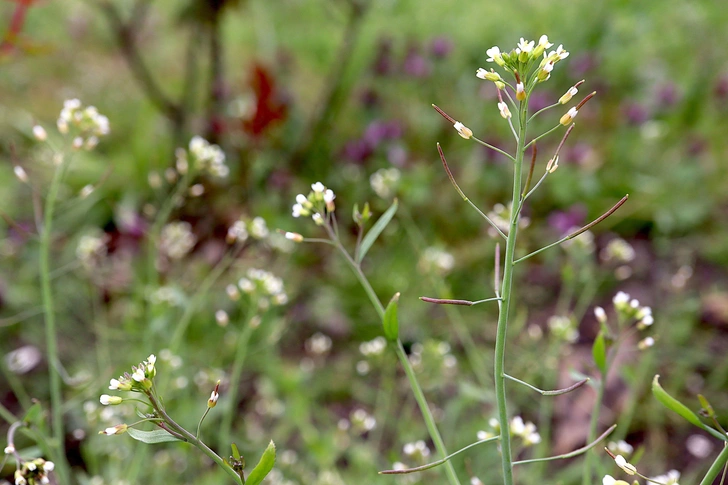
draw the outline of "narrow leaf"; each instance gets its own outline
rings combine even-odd
[[[135,440],[149,444],[153,444],[165,442],[180,441],[178,438],[164,430],[144,431],[129,427],[126,432]]]
[[[606,345],[603,331],[600,331],[597,336],[594,342],[592,349],[593,358],[596,365],[603,377],[606,373]]]
[[[240,452],[239,452],[238,448],[235,443],[232,443],[231,446],[232,451],[232,455],[235,460],[240,460],[241,456]]]
[[[398,338],[398,317],[397,313],[398,307],[398,302],[400,295],[399,291],[392,298],[388,304],[383,319],[383,326],[385,338],[390,341],[396,341]]]
[[[708,432],[715,437],[725,442],[728,441],[728,436],[713,428],[703,423],[697,415],[686,406],[670,395],[659,385],[659,375],[655,375],[652,385],[652,390],[653,394],[659,402],[685,419],[692,424]]]
[[[270,441],[259,462],[250,473],[245,483],[247,485],[259,485],[272,469],[275,463],[276,454],[276,450],[274,442]]]
[[[382,232],[390,222],[397,210],[398,206],[398,200],[394,199],[393,203],[381,217],[377,221],[374,225],[364,237],[362,241],[356,263],[360,263],[363,259],[370,248]]]
[[[36,401],[35,403],[31,405],[23,418],[23,421],[28,424],[40,427],[43,418],[42,413],[42,408],[40,402]]]

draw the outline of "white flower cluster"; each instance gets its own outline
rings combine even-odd
[[[572,344],[577,341],[579,337],[578,327],[576,323],[572,318],[565,316],[560,316],[554,315],[548,319],[547,324],[551,334],[556,338]]]
[[[509,430],[511,436],[521,438],[524,446],[531,446],[541,442],[541,438],[534,423],[530,422],[524,422],[521,416],[516,416],[511,419]],[[491,418],[489,421],[490,431],[477,431],[477,439],[482,440],[494,437],[500,434],[500,424],[497,418]]]
[[[415,442],[406,443],[403,447],[404,454],[418,462],[424,462],[426,458],[430,456],[430,450],[424,440],[419,440]]]
[[[400,171],[396,168],[392,167],[390,168],[383,168],[378,170],[370,176],[370,186],[378,196],[384,199],[390,199],[396,192],[397,186],[400,179]]]
[[[654,321],[652,313],[652,308],[648,306],[641,306],[639,301],[623,291],[619,291],[615,295],[612,300],[614,308],[619,318],[619,323],[628,322],[636,322],[636,326],[638,330],[644,330],[651,326]],[[648,336],[639,341],[637,345],[638,349],[643,350],[654,346],[655,340],[652,336]],[[594,310],[595,316],[599,322],[603,324],[607,321],[606,311],[601,307],[597,306]]]
[[[308,353],[317,356],[322,356],[327,354],[331,349],[332,345],[332,341],[330,337],[320,332],[317,332],[312,336],[305,341],[304,347]]]
[[[171,259],[177,260],[182,258],[189,253],[196,243],[196,237],[192,232],[192,227],[188,222],[180,221],[166,224],[162,230],[160,240],[160,249]]]
[[[669,471],[665,474],[654,477],[649,480],[656,482],[659,482],[665,485],[679,485],[678,481],[679,481],[681,475],[682,474],[678,471],[674,469]]]
[[[349,419],[352,428],[355,432],[363,434],[364,433],[373,430],[376,426],[376,419],[371,415],[363,409],[359,408],[351,412]]]
[[[419,261],[418,268],[424,273],[434,273],[443,276],[447,275],[454,268],[455,260],[452,254],[435,247],[427,247],[423,253]]]
[[[30,461],[23,461],[14,474],[14,481],[15,485],[19,485],[50,484],[49,474],[54,470],[54,462],[47,461],[42,458],[38,458]],[[15,452],[14,447],[7,447],[4,453],[10,454]]]
[[[108,118],[100,114],[94,106],[83,107],[81,101],[77,99],[71,99],[65,101],[57,122],[57,127],[60,133],[64,135],[69,134],[73,136],[72,144],[74,148],[79,149],[83,148],[87,150],[93,149],[98,143],[99,137],[108,135],[110,131]],[[45,139],[45,133],[42,127],[35,127],[34,132],[37,139]]]
[[[634,260],[635,256],[635,250],[628,242],[621,238],[614,238],[604,247],[600,253],[600,258],[605,262],[628,263]]]
[[[502,232],[507,235],[510,227],[510,220],[512,213],[512,202],[509,202],[507,206],[499,203],[495,205],[491,211],[487,215]],[[519,229],[527,228],[530,224],[530,218],[523,216],[519,217]],[[488,233],[492,238],[497,238],[498,234],[493,227],[488,227]]]
[[[107,253],[107,237],[101,236],[84,235],[80,239],[76,249],[76,256],[81,262],[85,269],[89,269],[95,266]]]
[[[501,51],[498,46],[493,46],[485,52],[489,56],[485,61],[495,63],[499,66],[511,72],[529,73],[533,61],[541,59],[536,72],[538,81],[544,81],[548,79],[553,68],[556,63],[568,57],[569,53],[560,44],[557,49],[547,53],[546,50],[554,45],[549,40],[547,35],[543,35],[539,38],[538,45],[534,40],[528,41],[522,37],[514,50],[509,53]],[[487,76],[488,72],[481,68],[476,74],[479,78],[490,80],[496,83],[503,83],[499,76],[492,72]]]
[[[284,289],[282,280],[271,273],[264,270],[251,268],[247,272],[245,277],[241,278],[238,282],[238,288],[245,293],[257,297],[258,308],[262,310],[267,310],[271,304],[278,306],[283,305],[289,301]],[[228,290],[229,296],[232,292]]]
[[[225,162],[226,158],[225,154],[218,145],[212,144],[200,136],[195,136],[189,141],[188,151],[179,147],[175,153],[177,160],[177,170],[181,173],[185,173],[188,167],[188,152],[191,158],[191,162],[195,165],[196,169],[215,177],[224,178],[229,175],[229,169]]]
[[[412,344],[409,360],[416,371],[429,375],[436,376],[443,372],[447,374],[454,372],[457,367],[457,358],[451,354],[451,347],[449,343],[442,341],[431,339],[422,344],[418,343]]]
[[[255,239],[260,240],[266,238],[270,233],[266,222],[263,218],[258,216],[250,220],[243,218],[241,218],[233,223],[228,229],[226,240],[229,244],[236,242],[245,242],[250,235]]]
[[[296,197],[296,203],[292,208],[292,215],[294,218],[311,216],[314,221],[317,225],[324,225],[324,216],[334,212],[335,208],[334,200],[335,196],[334,192],[330,189],[326,188],[321,182],[317,182],[311,185],[312,190],[307,197],[299,193]]]

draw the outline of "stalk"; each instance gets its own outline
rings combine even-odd
[[[58,361],[58,348],[56,334],[55,311],[53,296],[51,287],[50,254],[53,214],[62,176],[66,163],[65,161],[56,167],[45,203],[43,225],[41,235],[39,260],[42,297],[45,319],[46,347],[49,369],[52,434],[57,455],[55,461],[58,466],[56,472],[59,476],[61,483],[70,483],[70,476],[65,456],[64,439],[62,388],[61,376],[57,369]]]
[[[496,400],[500,425],[500,435],[502,466],[504,485],[513,485],[513,470],[510,435],[505,384],[505,354],[508,320],[511,300],[513,296],[512,288],[517,234],[520,210],[521,184],[525,146],[527,115],[527,102],[521,102],[519,108],[519,125],[516,156],[514,168],[512,203],[512,212],[507,240],[503,265],[503,279],[501,293],[501,302],[497,328],[495,355],[494,373]]]
[[[398,338],[395,349],[400,362],[404,369],[428,430],[430,436],[438,452],[444,457],[448,456],[448,453],[438,429],[426,399],[400,340]],[[346,250],[341,244],[331,228],[327,224],[325,227],[330,237],[349,265],[367,294],[380,319],[384,317],[385,309],[359,265],[354,261]],[[451,485],[461,485],[451,463],[447,461],[444,465],[448,480]]]
[[[605,390],[607,373],[605,372],[600,377],[600,378],[597,390],[597,395],[591,417],[588,437],[587,442],[593,441],[596,437],[600,411]],[[585,455],[582,477],[582,485],[591,485],[593,453],[589,453]]]

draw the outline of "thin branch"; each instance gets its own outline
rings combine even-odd
[[[539,249],[529,254],[514,261],[514,264],[519,263],[537,254],[560,244],[566,241],[574,238],[590,229],[604,220],[611,215],[625,203],[629,199],[629,194],[627,194],[610,209],[601,216],[587,225],[568,235],[557,241]]]
[[[471,444],[451,454],[440,460],[421,466],[413,468],[397,470],[388,470],[377,472],[381,475],[387,475],[406,474],[423,471],[436,467],[448,461],[457,455],[467,450],[476,446],[490,442],[499,440],[499,436],[495,436]]]
[[[529,142],[525,145],[524,149],[529,147],[529,146],[537,141],[553,132],[563,126],[559,122],[556,126],[540,135]]]
[[[613,432],[617,425],[615,424],[610,427],[600,436],[593,442],[583,447],[568,453],[544,458],[540,458],[517,461],[513,461],[513,465],[518,465],[538,462],[551,461],[561,459],[568,459],[586,452],[595,446]]]
[[[548,391],[540,389],[524,381],[518,379],[507,374],[504,374],[504,377],[508,379],[523,385],[535,391],[544,396],[555,396],[565,394],[574,390],[582,386],[587,383],[591,379],[585,378],[566,388],[555,390]]]
[[[419,297],[421,301],[437,304],[446,304],[464,306],[473,306],[481,303],[493,301],[501,300],[500,296],[476,301],[463,300],[455,299],[441,299],[426,297]]]
[[[495,151],[509,158],[510,160],[515,161],[515,158],[511,155],[503,150],[491,145],[484,141],[472,135],[471,138],[482,145]],[[454,125],[457,121],[449,115],[436,105],[432,104],[433,108],[450,123]]]
[[[447,162],[443,152],[439,143],[437,143],[437,149],[446,172],[451,182],[462,199],[471,205],[494,229],[505,239],[507,239],[507,237],[499,227],[485,214],[465,195],[456,182]]]

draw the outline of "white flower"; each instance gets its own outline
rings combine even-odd
[[[293,205],[292,208],[292,217],[297,218],[304,214],[305,211],[302,205],[297,203],[297,204]]]
[[[111,379],[109,389],[112,390],[118,390],[121,383],[119,380],[115,379]]]
[[[465,139],[469,139],[473,136],[473,132],[469,128],[465,126],[460,122],[456,122],[453,126],[457,131],[459,135]]]
[[[617,455],[614,459],[616,465],[622,469],[623,471],[629,475],[636,475],[636,467],[633,465],[627,462],[625,458],[621,455]]]
[[[498,46],[493,46],[485,52],[489,57],[485,60],[488,62],[494,62],[500,66],[503,66],[505,62],[504,61],[500,50]]]
[[[612,452],[618,454],[625,454],[629,455],[633,453],[634,449],[630,444],[623,440],[616,441],[618,442],[610,441],[606,447]]]
[[[324,222],[323,218],[320,213],[314,213],[312,216],[313,221],[318,225],[320,226],[324,224]]]
[[[542,35],[539,40],[538,46],[542,47],[544,49],[550,48],[554,44],[548,41],[548,36],[546,35]]]
[[[317,182],[313,184],[312,183],[311,187],[314,192],[314,193],[321,194],[325,191],[326,187],[320,182]]]
[[[646,337],[645,339],[641,340],[638,344],[638,349],[643,350],[644,350],[653,346],[654,346],[655,342],[654,338],[652,337]]]
[[[302,206],[308,203],[308,201],[307,197],[302,194],[298,194],[296,197],[296,202]]]
[[[606,313],[604,309],[602,307],[598,306],[594,308],[594,314],[597,319],[599,323],[605,323],[607,319]]]
[[[324,194],[324,202],[328,203],[332,202],[335,198],[335,194],[334,193],[331,189],[327,189]]]
[[[141,382],[145,380],[146,376],[143,368],[136,368],[132,374],[132,379],[133,379],[138,382]]]
[[[534,41],[527,41],[522,37],[521,37],[516,50],[519,54],[522,52],[531,53],[534,47],[535,43]]]
[[[611,476],[610,475],[606,475],[603,479],[602,484],[605,485],[629,485],[628,483],[622,480],[616,480]]]
[[[516,88],[516,99],[520,101],[524,99],[525,99],[526,95],[523,82],[518,82]]]
[[[500,114],[504,119],[508,119],[512,116],[510,111],[506,103],[504,102],[499,102],[498,104],[498,108],[500,112]]]
[[[4,448],[4,453],[7,454],[13,454],[16,450],[14,446],[13,445],[9,445]]]
[[[45,472],[49,472],[53,471],[55,467],[54,462],[50,461],[45,461],[43,465],[43,468]]]

